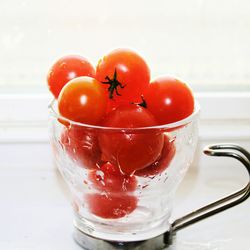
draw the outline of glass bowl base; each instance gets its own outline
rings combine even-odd
[[[96,238],[80,231],[77,227],[75,227],[74,234],[74,238],[75,240],[83,249],[88,250],[153,250],[168,249],[172,242],[172,233],[170,232],[169,231],[156,237],[147,240],[141,241],[124,242],[114,241],[107,241],[102,239]]]
[[[75,213],[74,220],[74,226],[80,231],[85,234],[95,238],[104,240],[112,242],[116,241],[117,242],[136,242],[143,241],[157,237],[165,232],[170,230],[171,226],[169,220],[170,214],[167,214],[154,220],[150,221],[135,221],[133,224],[132,221],[110,220],[93,220],[84,218],[77,213]]]

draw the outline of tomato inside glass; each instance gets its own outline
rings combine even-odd
[[[174,157],[176,150],[174,142],[174,140],[169,138],[167,135],[164,135],[164,144],[160,157],[154,163],[147,167],[143,169],[139,170],[135,172],[135,175],[144,177],[155,176],[161,173],[166,169],[167,169],[171,162]]]
[[[56,99],[59,95],[61,90],[66,83],[71,80],[77,77],[81,76],[85,76],[94,77],[95,75],[95,70],[94,68],[87,59],[81,56],[75,55],[69,55],[61,58],[53,64],[47,76],[48,87]]]
[[[122,104],[127,104],[131,102],[138,102],[143,91],[148,87],[150,80],[150,71],[144,59],[135,52],[131,50],[127,49],[117,49],[112,51],[103,57],[99,62],[96,68],[96,79],[101,82],[103,87],[106,91],[109,98],[109,102],[108,105],[110,110],[117,107]]]
[[[64,128],[61,135],[61,143],[64,148],[69,156],[78,166],[83,167],[89,169],[97,169],[99,164],[101,160],[101,153],[98,142],[97,136],[95,131],[90,131],[83,127],[72,125]]]
[[[137,206],[137,202],[138,202],[136,197],[132,195],[125,195],[119,196],[103,194],[90,194],[86,197],[86,201],[88,205],[89,210],[94,214],[97,216],[108,219],[116,219],[121,218],[131,213],[135,210]]]
[[[89,172],[89,178],[92,182],[93,183],[95,188],[102,191],[114,193],[120,193],[121,191],[121,196],[123,192],[131,192],[135,190],[137,185],[136,178],[135,176],[125,175],[121,173],[120,169],[116,166],[108,162],[102,165],[99,169],[94,170]]]
[[[163,148],[164,138],[163,134],[155,131],[138,131],[137,133],[131,132],[116,131],[112,132],[104,132],[99,134],[99,143],[104,159],[119,167],[123,173],[130,174],[139,169],[143,169],[144,167],[148,166],[157,160]],[[102,125],[109,127],[122,128],[129,128],[148,127],[158,125],[152,114],[146,109],[137,105],[130,104],[132,105],[121,106],[109,113],[105,119]]]
[[[62,90],[59,96],[58,101],[58,105],[59,113],[64,117],[76,122],[84,123],[89,124],[98,124],[102,119],[106,113],[107,99],[105,92],[101,85],[98,81],[93,78],[89,77],[79,77],[72,80],[65,85]]]
[[[191,89],[184,83],[174,78],[168,77],[160,77],[151,82],[144,94],[145,102],[146,100],[148,110],[154,115],[160,125],[176,122],[185,118],[192,114],[194,110],[194,98]]]

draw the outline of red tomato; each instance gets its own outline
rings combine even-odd
[[[71,159],[75,162],[80,166],[89,169],[93,169],[97,168],[97,166],[101,159],[101,151],[100,151],[97,137],[94,131],[89,131],[84,128],[85,127],[77,126],[72,126],[68,128],[64,128],[64,129],[61,135],[61,142]]]
[[[96,70],[96,79],[103,83],[103,87],[108,91],[109,97],[109,109],[115,108],[121,104],[127,104],[131,102],[135,102],[139,101],[142,93],[148,86],[150,81],[150,72],[149,68],[143,58],[133,51],[128,49],[117,49],[112,51],[101,59],[98,64]]]
[[[106,111],[107,100],[105,92],[99,82],[93,78],[87,77],[79,77],[72,80],[65,85],[62,90],[59,96],[58,101],[58,108],[61,115],[71,120],[78,122],[89,124],[97,124],[103,117]]]
[[[94,77],[95,75],[95,70],[91,64],[90,64],[86,58],[80,56],[74,55],[69,55],[61,58],[53,64],[53,65],[49,71],[47,78],[48,85],[50,90],[55,97],[56,98],[58,98],[60,92],[63,87],[66,83],[74,78],[81,76],[87,76]]]
[[[90,211],[97,216],[104,218],[111,219],[115,219],[123,217],[129,214],[135,210],[137,206],[137,199],[135,196],[129,195],[115,196],[103,194],[91,194],[86,197],[86,201],[88,205]]]
[[[161,154],[160,158],[154,162],[154,163],[147,167],[143,169],[139,170],[135,172],[135,175],[144,177],[153,176],[157,175],[161,173],[168,167],[172,160],[175,154],[176,150],[175,145],[173,140],[169,140],[171,139],[166,135],[164,137],[164,145]]]
[[[92,182],[94,185],[96,189],[103,191],[112,193],[123,192],[131,192],[135,190],[137,184],[135,176],[133,176],[125,175],[121,173],[119,168],[110,163],[104,163],[98,170],[94,170],[89,173],[89,178]]]
[[[153,81],[145,92],[144,97],[146,101],[148,110],[153,114],[160,124],[166,124],[176,122],[185,118],[192,114],[194,110],[194,98],[191,89],[184,83],[176,79],[168,77],[160,77]]]
[[[103,158],[120,168],[123,173],[130,174],[139,169],[141,169],[155,162],[159,157],[163,147],[164,139],[163,134],[154,131],[149,132],[144,130],[135,133],[129,132],[123,132],[119,130],[118,132],[104,132],[99,135],[99,142],[101,150],[103,154]],[[104,126],[120,128],[132,128],[153,126],[157,124],[156,120],[148,110],[140,106],[131,104],[132,105],[121,106],[109,113],[106,118],[103,124]]]

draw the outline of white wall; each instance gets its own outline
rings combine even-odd
[[[0,85],[25,85],[29,84],[45,86],[47,69],[58,56],[70,53],[79,53],[91,59],[95,65],[99,57],[114,47],[128,46],[137,49],[148,61],[152,69],[153,75],[164,74],[174,75],[183,79],[192,84],[203,85],[207,83],[216,85],[221,84],[249,84],[250,72],[250,35],[249,31],[250,25],[250,2],[246,0],[209,1],[203,0],[178,0],[174,1],[166,0],[149,1],[141,0],[128,0],[124,1],[110,0],[101,1],[97,0],[52,0],[37,1],[27,0],[1,0],[0,8]]]

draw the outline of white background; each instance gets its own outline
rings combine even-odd
[[[205,88],[205,85],[213,85],[213,89],[236,90],[242,89],[241,84],[249,89],[250,67],[250,37],[249,33],[250,23],[250,2],[246,0],[187,0],[159,0],[155,1],[133,0],[120,1],[114,0],[70,0],[37,1],[27,0],[0,0],[0,86],[29,86],[26,91],[33,86],[40,86],[45,92],[46,88],[46,76],[49,66],[59,57],[66,54],[80,54],[90,59],[93,64],[97,63],[98,59],[113,48],[125,46],[135,49],[147,60],[152,70],[152,77],[162,74],[173,75],[182,79],[197,89]],[[22,87],[18,91],[24,91]]]
[[[234,161],[221,159],[217,160],[202,155],[202,148],[207,144],[221,142],[233,142],[238,143],[250,150],[250,95],[249,91],[250,81],[250,14],[250,2],[246,0],[209,1],[203,0],[178,1],[162,0],[155,1],[75,0],[34,1],[28,0],[1,0],[0,5],[0,168],[0,221],[0,249],[13,250],[57,250],[80,249],[72,240],[71,212],[66,189],[52,161],[48,138],[47,119],[47,106],[51,96],[46,93],[46,74],[49,67],[56,58],[69,53],[84,55],[95,64],[100,56],[115,47],[131,47],[139,51],[147,60],[152,70],[152,75],[169,74],[182,78],[196,90],[196,97],[201,105],[200,140],[195,160],[178,192],[174,216],[179,216],[241,187],[246,181],[244,173]],[[249,249],[249,200],[238,207],[178,233],[176,240],[177,249],[226,250]],[[205,92],[208,88],[212,92]]]

